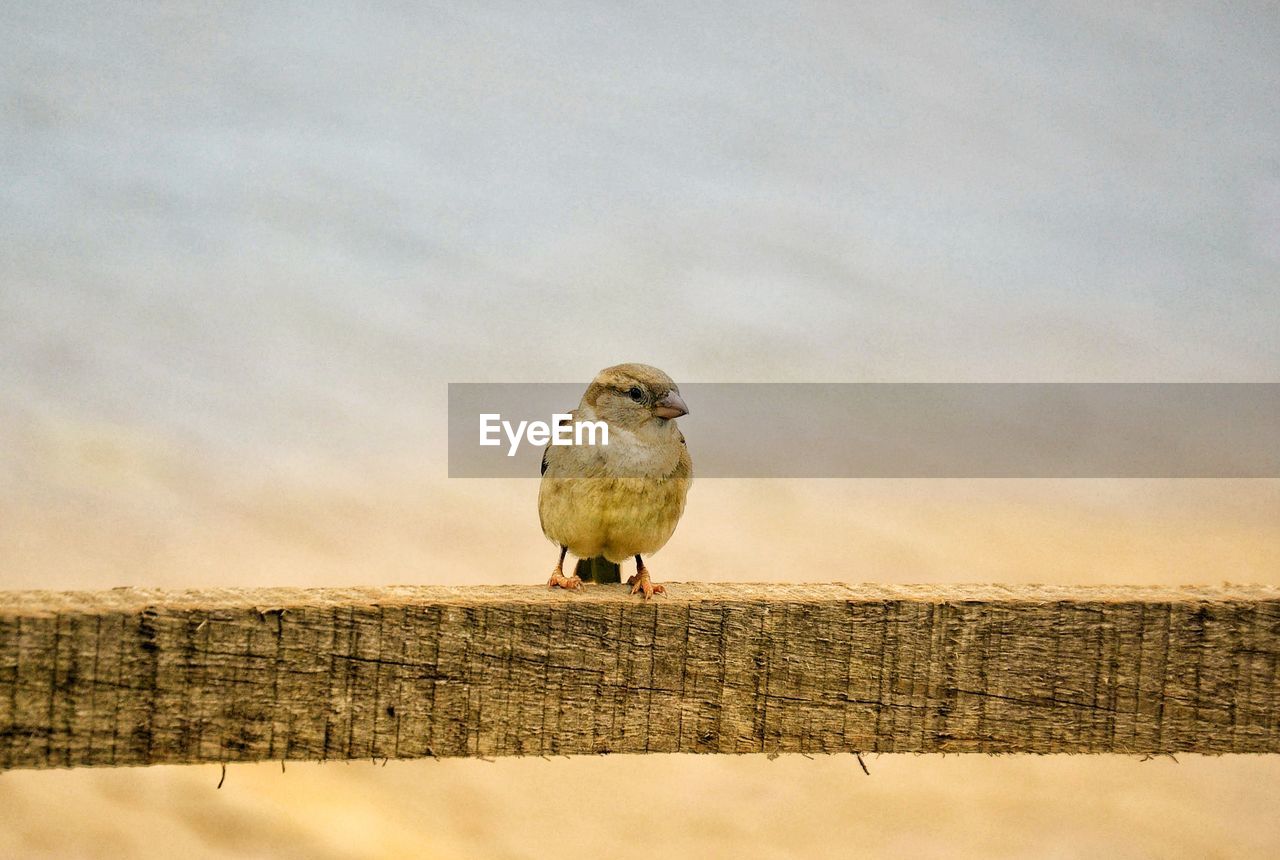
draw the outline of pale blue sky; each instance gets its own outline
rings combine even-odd
[[[313,445],[336,456],[412,444],[434,420],[448,380],[579,380],[618,360],[650,361],[686,381],[1082,381],[1274,381],[1280,371],[1280,18],[1273,6],[1081,4],[1049,10],[1005,4],[721,5],[549,4],[352,6],[348,4],[27,4],[11,4],[0,16],[0,184],[7,190],[0,216],[0,410],[7,414],[71,413],[144,425],[228,452]]]

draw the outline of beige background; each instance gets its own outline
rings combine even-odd
[[[683,381],[1275,381],[1280,375],[1280,118],[1280,19],[1273,8],[1078,3],[1048,13],[1007,7],[789,5],[448,8],[30,3],[0,9],[0,587],[532,582],[545,578],[555,553],[536,527],[536,482],[445,479],[445,384],[450,381],[583,381],[605,364],[647,360]],[[810,856],[843,853],[924,856],[1270,856],[1280,849],[1280,759],[869,758],[869,779],[851,758],[613,758],[593,759],[232,766],[219,792],[217,767],[0,774],[0,854],[7,856]],[[652,564],[655,579],[1280,583],[1280,481],[720,481],[698,482],[677,536]],[[682,423],[698,461],[698,404]]]

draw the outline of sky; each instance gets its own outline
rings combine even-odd
[[[382,6],[255,4],[23,4],[0,15],[0,182],[8,189],[0,223],[0,503],[16,527],[0,538],[16,586],[56,574],[61,584],[184,579],[204,548],[157,561],[155,546],[212,542],[265,558],[249,538],[279,519],[282,565],[300,549],[298,506],[325,507],[354,534],[341,556],[393,539],[405,545],[388,573],[406,579],[435,554],[456,552],[458,528],[442,511],[465,497],[511,513],[502,530],[527,529],[530,485],[473,487],[445,480],[448,382],[587,382],[599,368],[627,360],[658,364],[679,382],[1274,382],[1280,371],[1280,109],[1279,16],[1244,6],[1085,4],[1011,10],[1006,5],[726,6]],[[1117,512],[1188,489],[1131,485]],[[1238,484],[1267,515],[1278,510],[1274,483]],[[1002,499],[1006,491],[976,484],[927,492]],[[850,492],[874,501],[882,490],[805,486],[800,497]],[[802,544],[859,521],[850,516],[798,535]],[[768,499],[749,487],[707,490]],[[697,403],[685,428],[697,443]]]

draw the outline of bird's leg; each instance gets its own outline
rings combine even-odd
[[[665,593],[665,586],[652,584],[647,570],[640,555],[635,555],[636,564],[636,574],[627,580],[627,584],[632,586],[630,594],[641,593],[645,599],[650,598],[656,593]]]
[[[582,584],[582,580],[575,574],[568,577],[563,576],[563,566],[567,551],[567,546],[562,545],[560,551],[559,559],[557,564],[548,583],[549,587],[559,587],[572,590],[577,588]]]

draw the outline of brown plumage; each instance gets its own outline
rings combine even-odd
[[[573,589],[583,582],[582,574],[591,570],[594,581],[601,581],[601,571],[634,556],[638,570],[628,581],[634,592],[650,597],[664,588],[652,584],[641,556],[654,553],[668,542],[682,514],[692,475],[691,459],[675,418],[688,412],[675,383],[662,371],[644,364],[622,364],[602,370],[588,387],[577,409],[572,412],[573,421],[605,421],[609,428],[609,445],[548,446],[544,453],[538,511],[544,534],[560,547],[560,556],[549,585]],[[577,573],[566,578],[563,573],[564,556],[570,552],[580,560]]]

